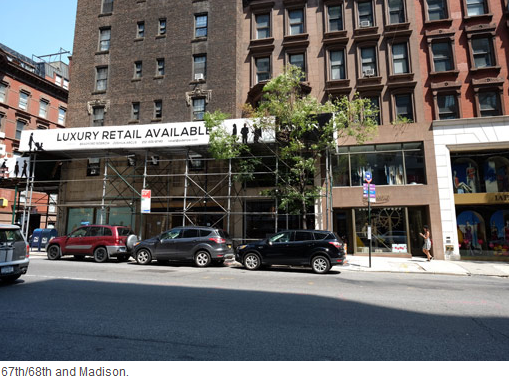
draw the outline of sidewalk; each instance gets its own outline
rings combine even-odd
[[[371,269],[369,266],[369,257],[365,256],[359,256],[347,255],[347,264],[340,269],[346,271],[373,272],[387,272],[410,273],[416,273],[439,274],[469,276],[473,275],[509,277],[509,263],[505,262],[469,261],[455,261],[433,260],[429,262],[423,257],[403,258],[377,257],[372,257],[371,262]]]

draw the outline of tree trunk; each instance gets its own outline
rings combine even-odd
[[[303,229],[307,229],[307,208],[305,200],[302,200],[302,227]]]

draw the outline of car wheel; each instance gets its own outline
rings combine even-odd
[[[209,253],[205,251],[200,251],[196,253],[195,258],[195,264],[199,267],[204,267],[208,266],[211,262],[211,257]]]
[[[261,259],[259,255],[255,253],[248,253],[244,258],[244,265],[246,269],[251,270],[256,270],[260,268],[261,264]]]
[[[322,274],[327,273],[330,269],[331,266],[329,260],[324,256],[320,255],[313,258],[312,263],[312,268],[315,273]]]
[[[84,260],[85,258],[85,256],[83,255],[74,255],[74,259],[79,260]]]
[[[145,265],[149,264],[152,260],[152,257],[150,251],[146,249],[142,249],[138,251],[137,251],[135,259],[136,259],[137,263],[141,265]]]
[[[50,260],[56,260],[60,258],[61,256],[61,251],[59,246],[57,245],[51,245],[48,249],[47,254],[47,258]]]
[[[94,258],[95,262],[99,263],[103,263],[107,261],[108,259],[108,254],[106,248],[102,247],[99,247],[95,249],[94,254]]]
[[[3,276],[1,277],[1,281],[9,283],[11,283],[17,280],[21,275],[22,274],[16,274],[18,275]]]

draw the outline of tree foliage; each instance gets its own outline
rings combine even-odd
[[[356,96],[351,100],[345,97],[321,103],[315,98],[303,93],[301,83],[304,74],[296,66],[288,66],[285,72],[270,81],[264,86],[262,99],[257,107],[246,107],[253,122],[267,136],[275,137],[275,143],[263,143],[269,146],[280,164],[277,178],[278,182],[277,186],[263,191],[262,195],[276,197],[280,208],[302,216],[302,227],[307,229],[306,222],[309,208],[313,205],[323,192],[322,187],[313,181],[322,157],[328,150],[335,149],[339,138],[351,137],[358,143],[364,142],[373,136],[377,130],[376,118],[378,111],[369,100]],[[247,171],[245,175],[252,178],[253,169],[256,164],[252,151],[256,145],[247,145],[240,142],[237,137],[227,132],[221,122],[228,117],[220,112],[206,113],[205,121],[210,133],[210,154],[217,159],[229,159],[241,156],[247,158],[240,161],[238,171]]]

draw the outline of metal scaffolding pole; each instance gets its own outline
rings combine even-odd
[[[231,180],[232,172],[232,167],[231,158],[229,158],[228,165],[228,190],[227,211],[227,231],[230,232],[230,224],[231,204],[231,198],[232,178]]]
[[[108,165],[108,158],[105,158],[104,163],[103,187],[101,205],[101,211],[100,224],[105,224],[105,218],[106,214],[105,207],[106,185],[108,175],[107,171]]]
[[[35,178],[35,170],[36,158],[36,154],[34,154],[33,157],[31,155],[30,160],[31,165],[30,172],[31,174],[27,183],[27,187],[29,182],[30,185],[30,189],[29,206],[29,210],[26,219],[25,236],[28,240],[28,235],[30,219],[30,213],[32,206],[33,186]],[[26,195],[25,197],[25,207],[26,205]]]
[[[183,209],[183,226],[186,226],[187,210],[187,196],[189,169],[189,150],[187,150],[185,160],[185,169],[184,188]]]

